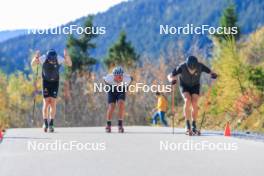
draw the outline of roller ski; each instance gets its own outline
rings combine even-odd
[[[111,126],[106,126],[105,130],[107,134],[108,133],[111,133]]]
[[[49,126],[48,130],[50,133],[54,133],[54,131],[55,131],[53,126]]]
[[[184,134],[191,136],[200,136],[201,134],[199,130],[186,130],[186,133]]]
[[[189,130],[186,130],[185,134],[189,136],[193,136],[193,134],[192,130],[188,129]]]
[[[200,130],[196,130],[196,129],[192,131],[192,135],[195,136],[200,136],[201,134]]]
[[[199,136],[201,135],[200,130],[197,130],[196,125],[196,121],[193,121],[192,124],[192,135]]]

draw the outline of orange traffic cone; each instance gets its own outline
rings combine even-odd
[[[231,123],[227,122],[225,127],[224,136],[231,136],[231,133],[230,124]]]
[[[0,142],[3,138],[3,133],[1,129],[0,132]]]

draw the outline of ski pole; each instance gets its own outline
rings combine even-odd
[[[206,99],[204,107],[205,109],[202,116],[202,120],[200,124],[200,129],[197,131],[201,132],[202,127],[205,120],[206,111],[208,108],[209,104],[209,100],[211,93],[211,91],[215,82],[216,79],[213,79],[212,82],[209,87],[206,97]]]
[[[37,87],[38,75],[38,64],[37,67],[36,77],[34,81],[34,88],[35,86],[34,95],[33,110],[32,115],[34,121],[35,116],[35,112],[36,98]]]
[[[173,117],[172,118],[172,134],[176,133],[175,132],[174,122],[175,118],[174,115],[175,117],[175,109],[174,108],[175,104],[174,100],[175,92],[175,87],[172,83],[171,101],[171,109]]]

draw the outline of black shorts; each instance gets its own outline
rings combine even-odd
[[[108,94],[108,103],[110,104],[111,103],[115,103],[119,100],[124,100],[125,102],[126,94],[125,92],[121,92],[113,91],[115,92],[109,91]]]
[[[185,93],[186,92],[190,94],[190,95],[195,94],[199,95],[200,93],[200,84],[193,86],[187,86],[183,84],[180,84],[180,89],[182,93]]]
[[[59,81],[54,82],[50,82],[43,80],[42,89],[43,87],[42,93],[44,98],[52,97],[53,98],[57,98],[59,86]]]

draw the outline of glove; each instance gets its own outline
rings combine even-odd
[[[177,82],[177,80],[174,80],[170,83],[173,85],[175,85]]]
[[[211,73],[211,78],[213,79],[217,79],[218,75],[215,73]]]
[[[131,79],[131,82],[135,79],[131,76],[130,75]]]

